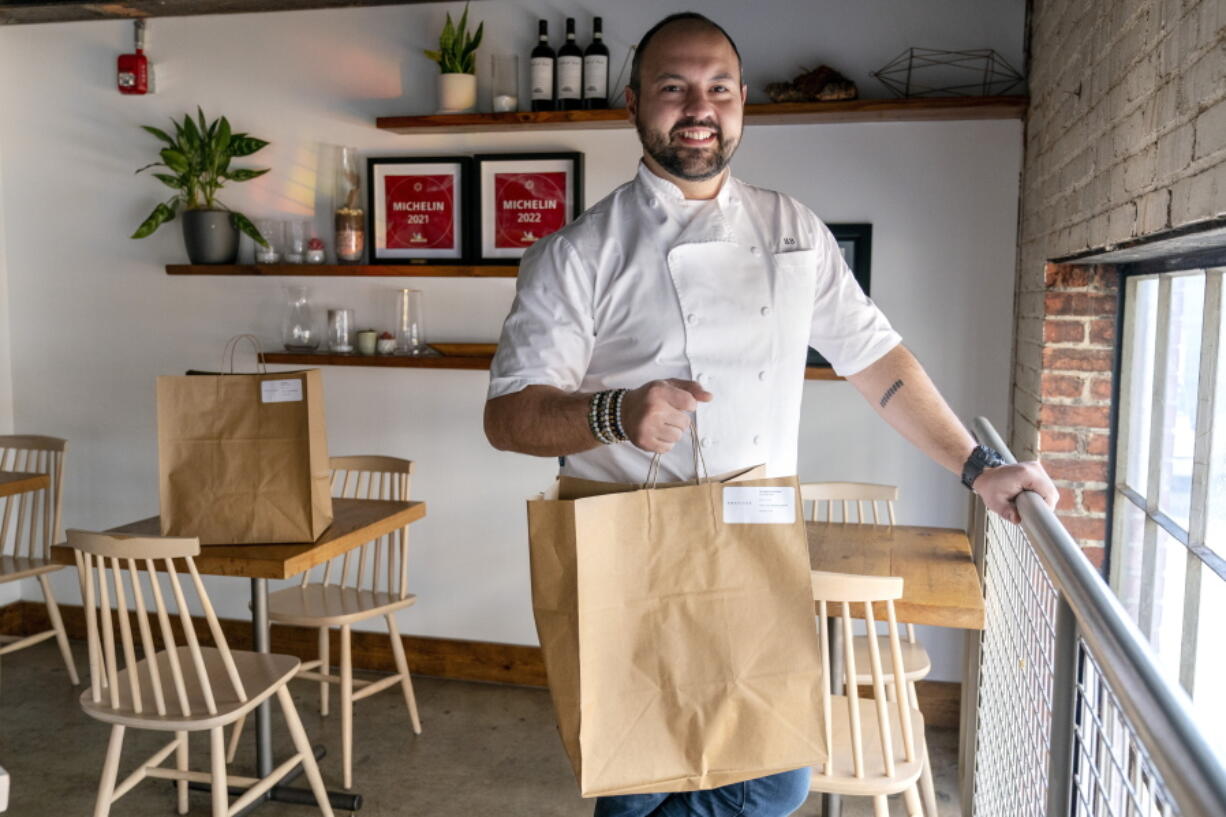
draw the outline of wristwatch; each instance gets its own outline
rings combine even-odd
[[[973,483],[985,468],[997,467],[1005,463],[1002,456],[996,450],[981,444],[975,446],[963,466],[961,479],[963,484],[969,489],[973,489]]]

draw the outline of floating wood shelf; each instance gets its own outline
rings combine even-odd
[[[332,365],[369,367],[486,370],[490,368],[493,355],[489,350],[489,344],[445,344],[444,349],[453,353],[441,356],[419,357],[400,355],[385,355],[367,356],[356,354],[335,354],[328,352],[296,353],[276,352],[263,354],[266,363],[314,366]],[[829,367],[806,367],[805,380],[844,380]]]
[[[1026,96],[991,96],[911,99],[864,99],[840,102],[751,104],[745,106],[745,123],[773,125],[889,121],[946,121],[992,119],[1022,119],[1029,103]],[[378,117],[376,124],[378,128],[404,134],[498,132],[540,130],[629,128],[625,109],[569,111],[492,113]]]
[[[433,0],[245,0],[238,2],[231,0],[112,0],[108,2],[78,2],[74,0],[0,0],[0,25],[49,23],[94,20],[128,20],[145,17],[185,16],[247,12],[269,12],[341,7],[370,6],[428,2]]]
[[[394,277],[456,277],[479,278],[514,278],[518,272],[518,266],[490,265],[349,265],[299,264],[198,265],[165,265],[166,273],[170,275],[214,275],[279,276]]]

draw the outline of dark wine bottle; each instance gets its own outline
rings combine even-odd
[[[609,51],[602,39],[602,17],[595,17],[593,24],[593,38],[584,53],[583,70],[584,83],[583,92],[584,107],[588,109],[602,109],[608,107],[608,73]]]
[[[530,59],[531,71],[531,111],[551,111],[556,109],[555,84],[555,76],[556,58],[555,53],[548,43],[547,21],[539,20],[539,41],[532,51]]]
[[[575,18],[566,18],[566,41],[557,52],[557,94],[558,108],[562,110],[573,110],[582,108],[583,67],[583,53],[575,41]]]

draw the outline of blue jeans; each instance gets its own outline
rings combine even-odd
[[[601,797],[597,799],[594,817],[786,817],[798,809],[809,796],[810,768],[806,768],[785,772],[709,790],[679,793],[642,794]]]

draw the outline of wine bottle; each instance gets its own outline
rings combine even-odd
[[[557,92],[558,108],[564,110],[574,110],[582,107],[583,64],[583,53],[575,41],[575,18],[566,18],[566,41],[557,52]]]
[[[593,38],[584,53],[583,68],[584,83],[583,94],[584,107],[590,109],[602,109],[608,107],[608,71],[609,51],[602,39],[602,17],[595,17],[593,24]]]
[[[548,43],[547,21],[539,20],[539,41],[532,51],[530,60],[531,70],[531,111],[555,111],[555,53]]]

